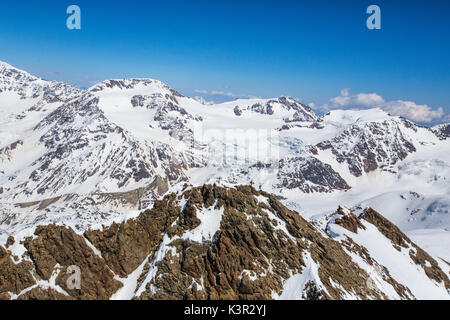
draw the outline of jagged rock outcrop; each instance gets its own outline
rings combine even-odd
[[[104,258],[110,268],[117,274],[121,276],[126,276],[138,267],[151,252],[155,252],[163,237],[163,233],[169,228],[172,223],[173,218],[179,210],[175,202],[175,195],[171,195],[163,200],[159,200],[155,201],[153,209],[144,211],[138,218],[121,224],[114,223],[109,227],[102,230],[89,230],[85,232],[85,237],[101,251]]]
[[[332,286],[330,278],[341,284],[344,289],[362,296],[383,297],[381,293],[366,288],[364,274],[334,241],[323,237],[314,227],[296,213],[287,209],[270,195],[249,187],[225,188],[208,185],[200,188],[190,188],[177,197],[171,195],[156,203],[154,208],[143,213],[136,220],[120,225],[116,224],[103,231],[88,231],[86,235],[100,250],[111,268],[122,275],[137,268],[147,255],[147,265],[141,276],[141,290],[140,299],[269,299],[282,292],[284,279],[302,271],[306,264],[305,252],[320,265],[318,272],[322,280],[323,297],[338,299],[343,296],[341,290]],[[206,209],[206,216],[214,211],[223,211],[217,230],[211,240],[196,238],[202,234],[203,224],[212,224],[198,219]],[[180,201],[185,203],[183,208],[178,206]],[[259,196],[266,200],[258,202]]]
[[[15,263],[10,253],[4,248],[0,245],[0,297],[7,298],[9,295],[9,293],[18,294],[23,290],[35,284],[35,280],[32,275],[33,265],[30,261],[23,261],[19,263]]]
[[[51,81],[47,81],[32,75],[27,72],[18,69],[4,62],[0,62],[0,93],[17,93],[22,100],[29,99],[35,99],[35,105],[31,107],[30,111],[38,110],[45,103],[52,103],[66,101],[74,97],[82,91],[62,82]]]
[[[450,124],[443,124],[431,128],[431,129],[436,135],[440,140],[445,140],[450,137]]]
[[[17,299],[18,300],[74,300],[76,299],[72,297],[61,293],[51,288],[44,288],[36,287],[20,295]]]
[[[290,97],[281,97],[276,99],[270,99],[245,106],[236,105],[233,110],[233,111],[236,116],[240,116],[247,112],[252,112],[264,115],[272,115],[283,112],[290,112],[289,116],[283,117],[283,121],[288,125],[294,126],[296,124],[304,122],[315,122],[320,120],[316,113],[308,106],[298,102]]]
[[[317,192],[330,192],[336,190],[347,190],[351,188],[344,179],[328,164],[322,162],[314,157],[309,157],[299,154],[293,155],[280,160],[277,175],[280,182],[276,187],[281,188],[294,189],[298,189],[306,193]]]
[[[448,276],[441,269],[435,259],[434,259],[427,253],[413,242],[397,227],[379,213],[369,207],[358,217],[367,221],[376,226],[379,231],[387,238],[391,240],[394,246],[396,246],[399,251],[400,247],[407,248],[414,248],[408,252],[413,262],[422,267],[429,278],[434,280],[437,282],[443,282],[446,288],[450,290],[450,281]]]
[[[401,129],[399,121],[393,120],[386,120],[381,122],[372,122],[352,125],[350,128],[346,129],[339,135],[330,140],[320,142],[315,146],[321,151],[330,150],[338,163],[346,163],[351,174],[358,177],[364,173],[368,173],[378,169],[385,171],[393,171],[393,166],[400,161],[406,158],[408,154],[416,151],[415,147],[411,141],[407,139]],[[406,122],[412,125],[410,122]]]
[[[24,243],[30,257],[33,262],[37,275],[42,279],[48,281],[56,271],[55,284],[64,290],[72,297],[79,299],[108,299],[122,284],[118,281],[114,279],[114,275],[109,269],[103,259],[94,252],[83,237],[77,234],[71,229],[67,227],[54,225],[37,227],[34,237],[27,238]],[[81,289],[76,289],[68,288],[67,281],[70,276],[66,269],[71,266],[76,266],[80,268],[81,280]]]
[[[1,248],[2,277],[1,298],[11,298],[10,292],[20,299],[106,299],[112,297],[133,299],[261,299],[284,298],[311,299],[342,299],[351,297],[363,299],[414,298],[414,293],[391,274],[389,269],[372,256],[372,252],[349,236],[373,227],[398,250],[402,247],[415,249],[405,256],[424,270],[430,282],[449,288],[448,277],[433,258],[414,244],[390,222],[371,209],[366,210],[359,217],[341,207],[328,223],[326,229],[329,237],[316,226],[301,217],[297,212],[289,210],[271,195],[250,186],[222,187],[211,185],[192,187],[185,185],[179,193],[172,193],[155,202],[154,207],[143,212],[136,218],[98,230],[87,230],[82,237],[67,227],[52,225],[38,227],[34,235],[23,242],[28,259],[16,265],[12,261],[7,249]],[[81,290],[67,288],[67,268],[72,265],[80,266],[82,277]],[[356,253],[368,265],[377,267],[382,275],[383,286],[379,286],[365,266],[353,258]],[[49,282],[47,288],[35,283],[34,278]],[[129,285],[123,293],[121,286],[133,280],[131,293]],[[341,238],[337,236],[339,230],[346,230],[348,236]]]
[[[286,156],[279,160],[266,163],[258,162],[247,169],[240,172],[229,181],[234,182],[241,179],[252,183],[251,176],[254,176],[263,171],[269,175],[273,175],[277,178],[273,180],[272,187],[281,190],[297,190],[304,193],[327,193],[339,190],[345,191],[351,188],[338,172],[333,169],[331,165],[323,162],[313,156],[301,152],[297,152]]]

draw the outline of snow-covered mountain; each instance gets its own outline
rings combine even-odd
[[[321,117],[307,106],[289,97],[266,99],[240,99],[219,104],[206,103],[200,99],[185,97],[160,81],[151,79],[113,79],[102,82],[86,90],[81,90],[59,82],[48,82],[0,61],[0,245],[13,235],[18,241],[32,235],[37,226],[54,223],[71,227],[79,234],[136,217],[142,209],[151,208],[155,200],[179,190],[183,185],[200,186],[214,184],[230,187],[237,185],[252,185],[271,194],[314,224],[320,225],[334,213],[338,205],[346,206],[356,213],[372,207],[395,223],[403,232],[431,255],[440,266],[450,260],[449,199],[450,159],[449,124],[426,128],[400,117],[394,117],[379,109],[361,110],[334,110]],[[385,294],[387,298],[421,297],[421,293]],[[326,237],[342,240],[350,235],[334,231]]]

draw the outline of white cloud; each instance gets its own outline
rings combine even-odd
[[[214,103],[214,101],[209,101],[204,98],[205,97],[200,96],[196,96],[194,97],[193,98],[193,99],[201,103],[201,104],[208,105],[213,105]]]
[[[435,110],[431,109],[428,105],[418,105],[411,101],[406,101],[398,100],[396,101],[392,101],[385,104],[384,109],[391,114],[405,117],[418,122],[431,122],[434,120],[444,117],[444,113],[443,108],[439,108]]]
[[[199,94],[215,96],[223,96],[233,98],[258,98],[256,97],[251,95],[243,94],[236,94],[232,92],[228,92],[216,90],[209,91],[207,90],[198,89],[194,89],[194,93],[195,92]]]
[[[420,105],[412,101],[395,100],[393,101],[386,101],[379,95],[375,93],[360,93],[354,95],[350,94],[350,89],[342,89],[339,96],[330,99],[329,103],[317,108],[323,111],[328,111],[334,109],[365,109],[378,107],[394,116],[402,116],[417,122],[431,122],[435,120],[442,119],[445,115],[443,108],[433,109],[426,104]]]
[[[373,107],[378,106],[384,103],[384,99],[380,96],[375,93],[361,93],[354,95],[350,95],[350,89],[349,88],[341,90],[341,95],[331,99],[330,101],[333,107],[343,107],[345,108],[350,106],[353,107],[357,106],[358,107]]]

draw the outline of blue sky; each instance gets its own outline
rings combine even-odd
[[[443,112],[434,114],[433,121],[438,122],[450,112],[450,18],[450,1],[396,1],[364,0],[252,1],[234,0],[158,1],[130,0],[126,1],[42,0],[19,1],[1,0],[0,5],[0,59],[47,79],[62,80],[84,88],[108,78],[138,77],[156,78],[187,95],[203,95],[208,99],[222,100],[248,96],[269,97],[288,95],[324,109],[336,107],[336,101],[347,107],[371,97],[357,95],[373,93],[386,104],[398,101],[410,101],[417,105],[427,105],[430,112],[443,108]],[[82,30],[67,30],[66,25],[66,8],[73,3],[81,7]],[[367,30],[366,25],[366,7],[376,3],[381,9],[381,30]]]

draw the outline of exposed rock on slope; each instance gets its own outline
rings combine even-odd
[[[32,75],[27,72],[18,69],[4,62],[0,62],[0,93],[15,93],[19,95],[21,99],[33,98],[34,99],[41,99],[47,103],[52,103],[69,99],[82,91],[71,86],[61,82],[51,81],[47,81]]]
[[[19,294],[23,290],[35,284],[35,281],[30,273],[33,268],[33,264],[29,261],[24,261],[17,264],[14,262],[13,258],[9,252],[4,248],[0,246],[0,296],[3,295],[3,296],[10,295],[7,293]]]
[[[432,128],[431,129],[439,138],[440,140],[444,140],[450,137],[450,124],[442,124],[444,125],[439,125]]]
[[[49,281],[56,267],[59,273],[54,282],[72,296],[79,299],[107,299],[121,286],[120,282],[114,279],[114,275],[108,268],[102,258],[95,254],[83,238],[70,229],[65,227],[53,225],[42,227],[38,227],[35,233],[35,237],[26,239],[24,244],[28,251],[30,258],[33,262],[38,276],[42,279]],[[74,265],[80,268],[82,277],[81,286],[80,290],[67,288],[66,282],[70,275],[67,272],[67,267]]]
[[[265,115],[272,115],[277,112],[281,113],[284,112],[290,112],[289,116],[284,116],[283,121],[288,124],[290,123],[295,124],[303,122],[315,122],[319,120],[319,118],[313,110],[309,107],[305,105],[300,103],[289,97],[279,97],[281,98],[267,100],[263,102],[259,102],[246,106],[240,106],[238,105],[234,107],[234,112],[236,116],[240,116],[248,112],[253,112]]]
[[[398,246],[400,251],[400,247],[409,249],[410,247],[409,254],[413,262],[423,268],[427,276],[439,283],[444,283],[445,287],[450,291],[450,281],[448,277],[440,268],[436,260],[410,240],[401,230],[380,214],[374,210],[369,208],[360,215],[360,218],[365,220],[376,226],[379,231],[387,238],[391,240],[394,246]]]
[[[364,272],[356,266],[337,243],[322,236],[320,232],[294,212],[287,209],[266,193],[257,191],[250,187],[224,188],[208,185],[201,188],[189,188],[179,196],[171,195],[155,203],[154,209],[145,212],[135,221],[120,226],[116,224],[104,231],[89,231],[85,234],[102,252],[112,269],[123,274],[123,270],[134,270],[144,261],[143,257],[147,256],[147,262],[140,277],[136,296],[143,299],[268,299],[282,294],[284,280],[303,271],[308,259],[312,259],[320,265],[318,272],[320,278],[311,279],[323,292],[324,297],[336,299],[343,298],[343,291],[352,292],[361,297],[366,296],[381,298],[383,294],[365,287]],[[342,284],[342,289],[331,286],[332,281]],[[128,245],[135,249],[127,257]],[[214,223],[217,229],[207,233]],[[299,287],[298,298],[303,294]]]
[[[34,130],[40,134],[39,142],[45,146],[45,153],[30,164],[32,171],[29,175],[24,173],[9,179],[15,182],[15,188],[11,190],[11,197],[16,198],[18,194],[39,195],[53,195],[57,189],[60,192],[94,182],[95,190],[105,190],[105,185],[110,185],[112,189],[131,187],[142,181],[150,181],[159,174],[171,181],[176,181],[184,177],[184,172],[190,165],[183,156],[179,156],[170,146],[158,145],[154,143],[142,143],[138,141],[129,133],[107,120],[98,106],[99,99],[87,94],[81,98],[61,106],[47,116],[35,126]]]
[[[404,135],[400,128],[400,124],[395,120],[388,120],[381,122],[376,122],[360,124],[356,124],[351,127],[338,136],[328,141],[324,141],[317,144],[317,148],[321,150],[330,150],[338,163],[347,163],[350,173],[357,177],[369,172],[379,169],[386,171],[390,171],[396,163],[406,158],[408,154],[417,151],[414,146]]]
[[[283,294],[283,282],[292,276],[304,272],[310,258],[318,263],[318,278],[311,280],[323,293],[328,298],[341,299],[345,291],[354,292],[358,295],[380,297],[379,293],[364,287],[364,274],[349,258],[336,243],[322,237],[319,232],[296,213],[288,210],[269,195],[255,190],[249,187],[239,187],[235,189],[225,189],[209,186],[199,189],[193,189],[187,194],[188,198],[186,208],[195,207],[198,211],[212,207],[216,210],[224,210],[220,227],[211,242],[198,243],[185,237],[181,231],[175,234],[173,244],[176,249],[168,252],[159,265],[155,276],[148,284],[141,298],[165,298],[174,297],[172,292],[166,290],[173,282],[183,284],[192,284],[192,290],[186,294],[177,294],[175,298],[242,299],[268,299]],[[342,290],[331,285],[332,281],[342,284]],[[305,292],[299,287],[298,298]]]
[[[277,175],[280,183],[275,187],[291,189],[299,189],[306,193],[315,192],[330,192],[336,190],[347,190],[351,188],[344,179],[328,164],[324,163],[312,156],[307,157],[300,154],[292,155],[280,160],[279,169]]]
[[[297,213],[286,208],[271,195],[248,186],[229,188],[207,185],[200,187],[186,187],[182,191],[168,195],[155,203],[152,209],[144,211],[135,219],[119,224],[114,224],[101,230],[87,230],[83,237],[64,227],[52,225],[37,228],[34,236],[24,241],[29,260],[25,259],[22,267],[6,261],[6,265],[38,280],[38,285],[31,279],[24,283],[4,277],[1,293],[4,298],[66,298],[89,299],[119,298],[156,299],[340,299],[350,298],[369,299],[413,299],[416,293],[396,277],[390,266],[386,266],[356,239],[337,237],[335,225],[352,234],[361,234],[362,230],[379,230],[376,235],[387,240],[379,245],[398,251],[403,242],[415,250],[404,257],[407,263],[413,263],[425,273],[424,281],[446,295],[449,284],[448,277],[431,257],[415,245],[393,225],[372,210],[367,210],[358,218],[341,210],[328,225],[327,232],[333,236],[328,236]],[[82,290],[71,290],[66,287],[66,267],[77,264],[82,270]],[[368,269],[367,265],[379,266],[382,275],[381,280]],[[6,249],[2,256],[10,259]],[[47,281],[50,285],[42,287],[42,281]],[[118,275],[122,284],[116,280]]]
[[[37,227],[34,237],[27,238],[23,243],[26,249],[23,257],[13,257],[22,262],[14,264],[10,252],[0,246],[0,293],[4,298],[13,296],[18,299],[108,299],[122,284],[114,279],[114,275],[109,269],[102,258],[87,244],[85,239],[69,228],[53,225]],[[76,266],[80,268],[81,280],[81,289],[69,288],[67,284],[71,273],[67,272],[69,266]]]

